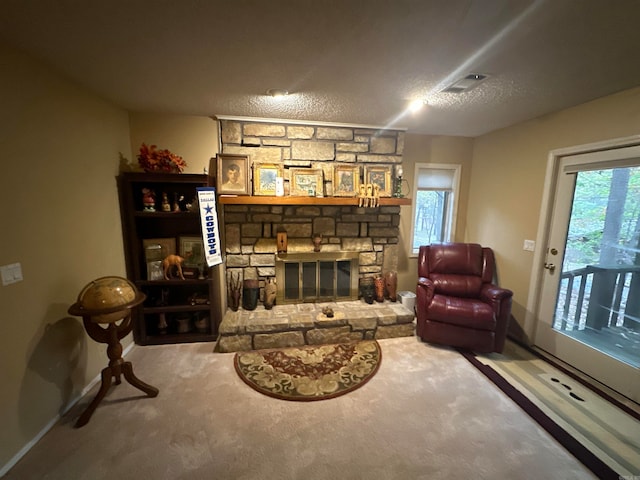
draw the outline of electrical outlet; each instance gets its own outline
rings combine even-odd
[[[0,266],[0,272],[2,280],[2,285],[4,286],[22,281],[23,279],[21,267],[21,263],[16,263],[7,265]]]
[[[535,249],[535,242],[536,241],[532,240],[525,239],[524,242],[523,246],[523,250],[528,251],[532,251],[532,253]]]

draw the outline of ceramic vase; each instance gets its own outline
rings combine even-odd
[[[364,301],[369,304],[372,304],[374,300],[375,294],[374,280],[370,277],[365,277],[360,280],[360,289],[361,295]]]
[[[242,298],[242,303],[243,309],[248,310],[254,310],[257,306],[259,295],[259,281],[256,279],[247,279],[243,281]]]
[[[374,279],[375,291],[375,300],[378,302],[384,302],[385,284],[384,277],[380,276]]]
[[[276,301],[276,293],[277,289],[276,284],[274,280],[269,280],[265,286],[264,299],[264,304],[266,310],[271,310]]]
[[[397,272],[393,271],[386,272],[384,277],[385,281],[385,287],[387,296],[391,302],[396,302],[397,298]]]
[[[239,309],[242,290],[242,286],[241,279],[240,275],[234,275],[233,273],[228,276],[228,305],[231,310],[235,312]]]

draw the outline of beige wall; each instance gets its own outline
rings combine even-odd
[[[473,155],[467,219],[467,239],[495,248],[500,284],[514,291],[513,314],[518,322],[511,331],[525,340],[531,337],[533,325],[523,326],[530,287],[533,253],[522,249],[524,239],[536,239],[548,156],[550,150],[640,134],[640,88],[635,88],[531,121],[475,138]],[[536,248],[546,248],[543,244]]]
[[[76,299],[81,288],[94,278],[107,275],[125,275],[122,240],[116,182],[120,154],[130,155],[128,118],[126,112],[90,95],[0,42],[0,61],[4,70],[0,78],[0,144],[2,153],[0,183],[1,212],[0,265],[21,262],[24,282],[0,287],[0,363],[2,370],[2,391],[0,398],[0,470],[80,393],[106,366],[105,346],[96,344],[85,333],[80,319],[67,315],[67,309]],[[131,336],[123,341],[125,346],[131,342]]]
[[[405,138],[405,147],[403,161],[403,175],[413,190],[415,164],[420,163],[453,164],[461,164],[460,194],[458,206],[456,229],[454,236],[454,241],[465,241],[466,235],[467,200],[471,171],[471,163],[473,143],[473,138],[461,137],[429,136],[423,135],[407,134]],[[400,241],[398,267],[398,290],[415,292],[417,280],[417,257],[411,255],[412,224],[413,206],[402,206],[401,210]],[[408,197],[415,198],[415,192],[411,191]]]
[[[136,156],[142,143],[149,145],[155,144],[161,149],[167,149],[174,153],[183,157],[187,164],[184,173],[203,173],[206,167],[208,171],[210,158],[215,156],[219,147],[217,120],[207,117],[179,115],[166,115],[131,112],[130,117],[130,128],[132,157],[128,159],[137,170],[138,165]]]

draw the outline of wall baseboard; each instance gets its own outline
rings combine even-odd
[[[64,406],[61,413],[56,415],[28,442],[4,465],[0,469],[0,478],[10,471],[30,450],[35,445],[40,441],[61,418],[65,414],[79,402],[97,383],[101,381],[101,372],[84,387],[80,393]],[[135,342],[131,342],[128,346],[124,348],[122,356],[125,357],[132,349],[135,345]]]

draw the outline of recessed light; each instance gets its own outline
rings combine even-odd
[[[286,90],[282,89],[270,89],[265,93],[269,96],[276,98],[280,98],[285,96],[289,94],[290,93]]]
[[[425,100],[420,99],[416,99],[411,102],[408,107],[410,111],[415,112],[416,112],[423,108],[427,103]]]

